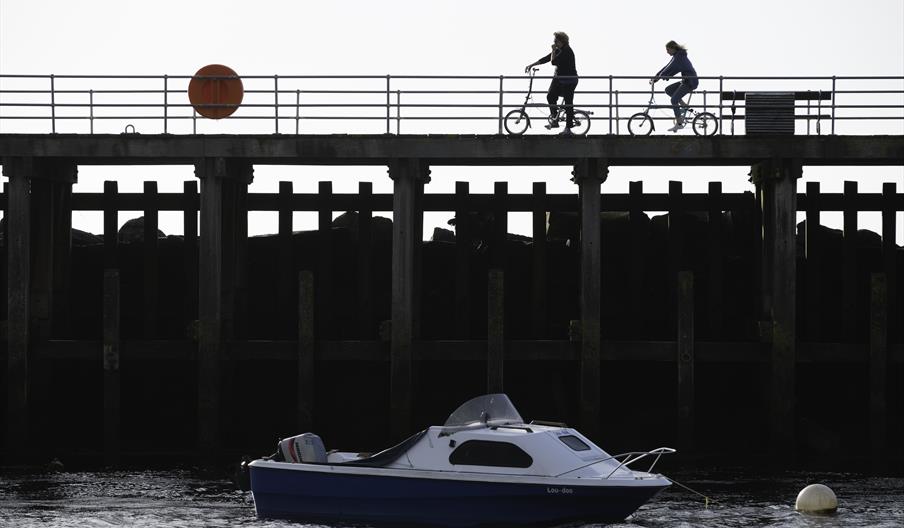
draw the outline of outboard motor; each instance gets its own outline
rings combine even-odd
[[[279,453],[286,462],[298,463],[302,462],[307,463],[327,463],[327,454],[323,443],[320,437],[313,433],[303,433],[303,434],[281,440],[278,445],[279,449]]]

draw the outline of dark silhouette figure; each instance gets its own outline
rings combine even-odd
[[[556,118],[558,111],[557,104],[559,97],[563,97],[566,114],[566,128],[560,135],[571,135],[574,118],[573,104],[574,94],[578,81],[574,53],[569,44],[569,36],[563,32],[555,32],[551,53],[542,57],[525,68],[525,72],[529,71],[532,67],[549,62],[556,66],[556,73],[551,82],[547,95],[550,111],[550,119],[546,129],[558,128],[558,122]]]

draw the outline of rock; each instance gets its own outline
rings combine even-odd
[[[121,227],[118,233],[118,241],[121,243],[141,243],[144,239],[144,217],[143,216],[128,221]],[[158,229],[157,232],[157,238],[165,238],[166,236],[163,232]]]

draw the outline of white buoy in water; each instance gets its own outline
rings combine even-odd
[[[796,499],[795,510],[806,513],[823,514],[831,514],[836,512],[837,508],[837,499],[835,493],[828,487],[822,484],[810,484],[800,491]]]

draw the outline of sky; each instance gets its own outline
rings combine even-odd
[[[190,75],[210,62],[227,64],[241,75],[521,75],[524,67],[548,51],[553,30],[569,33],[580,75],[651,75],[668,61],[662,45],[672,39],[686,44],[699,75],[758,76],[904,75],[904,0],[761,0],[744,5],[712,0],[609,2],[605,1],[346,1],[107,1],[0,0],[0,74]],[[492,192],[493,181],[508,180],[510,193],[529,193],[533,181],[547,181],[549,193],[576,193],[567,167],[434,167],[426,192],[453,192],[455,180],[470,181],[472,192]],[[705,192],[709,180],[722,181],[725,192],[751,190],[744,167],[688,168],[613,167],[603,192],[626,193],[629,180],[642,180],[649,192],[664,192],[670,179],[683,181],[685,192]],[[315,192],[319,180],[334,179],[334,192],[355,192],[359,181],[374,181],[374,192],[391,192],[392,184],[383,167],[293,167],[257,166],[250,192],[275,192],[280,180],[294,181],[296,192]],[[156,179],[161,192],[179,192],[185,179],[193,179],[192,167],[82,167],[75,192],[99,192],[105,179],[118,179],[121,192],[140,192],[144,180]],[[840,192],[845,179],[857,180],[862,192],[879,192],[883,181],[894,181],[904,193],[904,168],[805,168],[804,181],[821,180],[823,192]],[[494,121],[432,123],[403,121],[403,133],[454,130],[467,133],[495,133]],[[202,122],[202,132],[250,131],[272,133],[272,120],[248,121]],[[382,122],[303,122],[308,133],[367,132]],[[248,221],[252,235],[276,230],[275,213],[252,213]],[[73,218],[74,227],[99,232],[101,213],[78,213]],[[161,229],[170,234],[182,233],[180,213],[160,214]],[[0,121],[0,134],[38,129],[45,123]],[[316,229],[316,213],[296,213],[294,229]],[[451,216],[433,212],[425,217],[425,238]],[[512,231],[530,234],[529,216],[513,214],[509,221]],[[904,123],[872,123],[868,130],[904,134]],[[861,226],[878,230],[876,215],[861,214]],[[834,227],[841,226],[840,213],[827,213],[823,222]],[[137,122],[138,131],[154,134],[157,123]],[[898,242],[904,244],[904,217],[898,216]],[[865,133],[856,123],[846,122],[847,133]],[[591,133],[602,133],[606,122],[596,120]],[[292,120],[283,120],[283,133],[294,131]],[[246,88],[263,88],[262,81],[246,81]],[[904,105],[904,95],[883,101]],[[399,90],[422,85],[399,81]],[[820,89],[803,81],[795,89]],[[172,125],[182,134],[189,121]],[[120,214],[121,223],[139,213]],[[594,88],[589,79],[578,90]],[[82,120],[65,126],[87,126]],[[99,128],[123,123],[98,123]],[[540,74],[552,74],[548,65]]]

